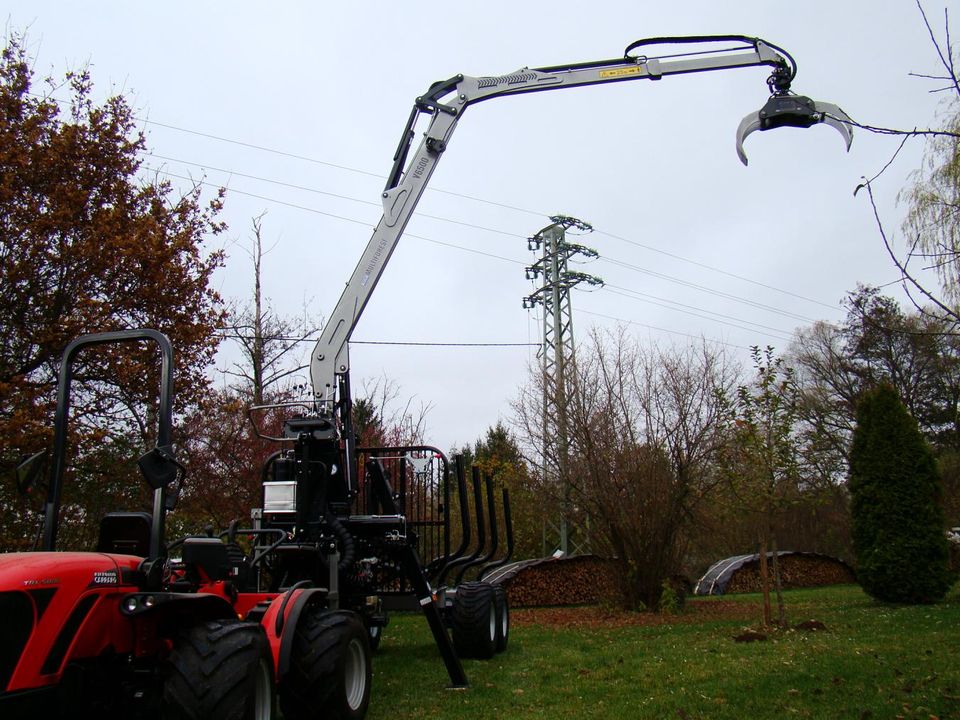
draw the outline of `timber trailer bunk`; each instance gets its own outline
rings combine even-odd
[[[478,467],[472,467],[472,502],[462,455],[455,456],[453,478],[445,454],[430,446],[392,448],[357,448],[358,461],[365,460],[365,490],[358,499],[370,517],[403,515],[410,540],[420,556],[431,558],[413,579],[403,572],[403,564],[388,564],[380,569],[368,568],[366,578],[378,594],[383,612],[383,625],[370,624],[371,648],[378,648],[388,611],[419,611],[426,606],[419,594],[421,576],[425,579],[445,627],[449,630],[456,653],[463,658],[487,659],[506,649],[509,633],[509,607],[503,588],[484,581],[487,574],[511,560],[514,542],[508,487],[501,487],[500,515],[503,523],[503,542],[501,546],[494,477],[488,474],[482,478]],[[448,652],[441,643],[441,653],[446,662]],[[448,663],[448,672],[452,681],[454,666]],[[460,509],[455,522],[453,515],[455,504]],[[467,572],[473,573],[473,580],[466,581]],[[498,557],[500,547],[506,547],[502,556]]]

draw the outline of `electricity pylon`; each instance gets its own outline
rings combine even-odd
[[[566,240],[567,231],[572,229],[585,233],[593,231],[589,224],[575,218],[564,216],[551,216],[552,223],[528,240],[528,250],[541,253],[540,258],[525,271],[528,280],[542,279],[542,285],[523,300],[524,307],[528,309],[543,305],[543,341],[538,354],[542,373],[543,413],[542,425],[543,451],[542,469],[545,483],[560,490],[561,514],[558,524],[550,523],[549,534],[559,536],[556,545],[548,537],[548,528],[544,527],[544,552],[548,552],[548,546],[557,548],[565,554],[587,551],[588,534],[573,522],[569,468],[570,451],[569,394],[574,379],[575,355],[570,291],[578,285],[603,286],[603,281],[598,277],[569,269],[568,264],[574,258],[596,259],[599,255],[595,250]]]

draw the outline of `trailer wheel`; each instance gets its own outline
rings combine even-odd
[[[372,674],[367,630],[358,616],[351,611],[305,610],[296,626],[289,671],[280,683],[280,704],[284,717],[290,720],[304,720],[321,717],[327,720],[358,720],[364,717],[369,703]]]
[[[505,589],[499,584],[493,585],[495,606],[497,615],[497,623],[495,643],[495,652],[500,653],[506,650],[509,638],[510,618],[509,602]]]
[[[162,693],[161,716],[165,720],[212,718],[227,720],[269,720],[274,717],[275,696],[272,658],[267,640],[260,625],[231,621],[210,621],[183,630],[174,640],[172,650],[166,664],[166,676]]]
[[[457,589],[452,611],[453,642],[459,655],[468,658],[488,659],[495,654],[498,622],[493,586],[484,582],[468,582],[460,585]]]

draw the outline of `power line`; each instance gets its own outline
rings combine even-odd
[[[173,162],[222,173],[232,176],[240,177],[298,190],[381,208],[381,203],[362,199],[283,181],[249,174],[230,169],[220,168],[204,163],[199,163],[157,154],[149,151],[146,156],[169,162]]]
[[[804,322],[816,322],[814,319],[706,286],[608,257],[600,259],[630,270],[679,284],[710,294]],[[230,192],[305,211],[324,216],[370,227],[370,223],[306,206],[257,194],[247,191],[231,188]],[[434,244],[447,247],[524,266],[523,262],[495,254],[433,239],[407,232],[405,236],[422,240]],[[238,173],[232,173],[240,176],[332,196],[379,207],[379,204],[291,184]],[[196,179],[175,173],[165,169],[144,165],[145,169],[172,177],[211,187],[219,187],[218,184]],[[480,230],[501,234],[516,238],[523,236],[437,216],[425,216],[434,219],[464,225]]]
[[[154,125],[180,132],[269,153],[276,155],[355,173],[384,180],[385,176],[351,167],[337,164],[302,155],[260,145],[223,137],[213,134],[190,129],[143,118],[133,118],[139,122]]]
[[[597,233],[707,270],[781,294],[832,309],[837,309],[834,305],[787,290],[705,263],[612,233],[596,229]],[[139,121],[173,130],[298,160],[379,179],[386,179],[383,175],[302,155],[260,145],[236,140],[151,120],[139,119]],[[429,186],[426,191],[439,193],[539,217],[549,216],[549,214],[474,196]],[[476,226],[497,233],[517,237],[510,233]],[[470,226],[470,223],[461,223],[443,218],[434,218]],[[344,198],[368,204],[375,204],[352,198]],[[244,176],[269,182],[275,182],[252,176]]]
[[[401,341],[373,341],[351,340],[349,344],[365,345],[431,347],[521,347],[538,346],[538,343],[506,343],[500,342],[496,343],[456,342],[423,342]]]
[[[672,282],[713,295],[741,303],[798,320],[813,323],[816,319],[778,308],[756,301],[731,294],[673,276],[644,268],[622,261],[607,257],[602,259],[615,265],[654,277]]]
[[[362,199],[278,180],[253,175],[194,162],[148,153],[149,156],[162,160],[180,163],[257,181],[344,200],[382,209],[381,203]],[[437,216],[418,211],[416,216],[424,218],[435,220],[514,238],[522,238],[526,237],[514,233],[441,216]]]
[[[417,239],[437,245],[494,259],[525,267],[526,263],[522,261],[479,250],[429,238],[416,234],[405,232],[403,237],[409,237]]]
[[[260,195],[255,193],[230,188],[230,192],[332,218],[372,228],[372,223],[320,210],[310,207]],[[525,262],[488,252],[437,240],[413,233],[405,232],[404,237],[417,239],[434,244],[518,265],[525,266]],[[143,165],[145,169],[179,179],[205,186],[219,188],[218,184],[192,178],[187,176],[176,174],[164,169]]]
[[[803,317],[776,308],[718,291],[619,261],[605,258],[610,262],[647,274],[695,288],[708,293],[713,294],[791,317]],[[433,244],[526,267],[526,262],[484,251],[430,238],[418,234],[406,232],[404,236]],[[244,191],[232,189],[232,192],[341,220],[369,227],[369,223],[308,207],[275,199]],[[668,306],[633,296],[646,294],[616,286],[609,286],[614,294],[633,293],[628,297],[729,326],[755,333],[755,329],[747,328],[723,320]],[[787,332],[749,321],[735,318],[700,307],[685,305],[676,301],[665,300],[669,303],[736,320],[745,323],[781,332]],[[144,166],[146,169],[173,177],[208,186],[219,187],[214,183],[197,180],[161,169]],[[778,339],[788,339],[783,337],[769,335]],[[613,289],[624,291],[615,293]]]
[[[599,234],[669,257],[748,283],[782,294],[833,309],[837,308],[833,305],[786,290],[701,262],[617,235],[600,230],[594,230]]]
[[[705,340],[704,336],[697,336],[687,333],[664,328],[626,319],[581,309],[576,312],[603,318],[630,325],[644,327],[666,333],[699,340]],[[751,348],[711,338],[710,342],[729,347],[749,351]]]
[[[634,296],[631,291],[621,292],[613,286],[604,286],[612,293],[617,295],[689,315],[695,317],[708,320],[749,332],[757,332],[757,329],[766,330],[763,334],[783,340],[789,339],[789,333],[784,330],[708,310],[703,308],[697,308],[690,306],[674,307],[665,303],[674,303],[668,300],[663,303],[641,297]],[[755,326],[753,329],[736,323],[742,323]],[[682,309],[682,307],[689,307],[693,309]],[[709,313],[707,315],[700,313]],[[710,317],[712,315],[719,317]],[[732,320],[737,322],[728,322]]]
[[[521,342],[448,342],[416,341],[378,341],[350,340],[349,344],[364,345],[423,347],[479,347],[500,348],[537,346],[539,343]],[[270,335],[265,337],[265,340],[287,342],[295,344],[304,343],[316,343],[317,339],[311,337]],[[224,338],[243,340],[254,340],[255,336],[236,332],[227,328],[216,330],[217,334]]]
[[[142,118],[135,118],[137,121],[181,132],[261,151],[310,163],[328,167],[382,180],[387,179],[384,175],[344,165],[337,164],[298,154],[223,137]],[[434,187],[428,187],[426,191],[447,195],[527,214],[535,215],[541,218],[547,216],[548,213],[539,212],[495,201]]]
[[[364,345],[430,347],[460,347],[465,348],[488,347],[494,348],[501,347],[538,347],[540,343],[529,342],[519,343],[491,342],[485,343],[463,342],[391,341],[373,341],[351,340],[349,344]],[[631,320],[586,310],[579,309],[576,312],[616,321],[622,323],[644,327],[666,333],[699,340],[707,339],[702,336],[698,336]],[[296,343],[316,343],[316,338],[288,337],[272,336],[268,339]],[[223,337],[233,339],[253,339],[249,336],[220,330],[216,333]],[[709,339],[710,342],[729,347],[746,350],[751,348],[715,339]]]
[[[231,192],[280,205],[313,213],[355,224],[371,227],[373,223],[323,211],[313,208],[272,198],[241,190],[231,189]],[[152,172],[163,174],[167,176],[188,181],[199,185],[217,188],[222,187],[218,184],[209,182],[174,173],[164,169],[144,165],[143,167]]]

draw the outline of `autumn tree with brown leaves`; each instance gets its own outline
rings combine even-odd
[[[481,474],[491,476],[498,490],[496,496],[500,502],[502,488],[507,488],[510,494],[512,526],[514,537],[514,559],[540,557],[542,553],[544,523],[558,515],[559,507],[552,497],[543,491],[541,479],[533,473],[514,434],[501,420],[494,425],[490,426],[483,437],[478,438],[469,454],[472,459],[472,464],[480,468]],[[502,513],[499,509],[501,538],[505,529]],[[505,546],[501,540],[501,549]]]
[[[62,351],[71,340],[85,333],[152,326],[171,337],[176,353],[176,393],[178,412],[192,405],[206,389],[205,373],[216,347],[213,331],[221,322],[220,300],[210,286],[211,275],[222,262],[221,252],[204,250],[204,241],[225,228],[218,220],[220,195],[204,206],[199,185],[179,196],[168,182],[144,178],[140,166],[146,142],[124,97],[114,96],[97,105],[92,98],[92,81],[87,70],[67,73],[62,82],[49,78],[39,88],[21,38],[10,37],[0,57],[0,403],[0,514],[0,547],[27,547],[34,522],[14,490],[9,472],[24,456],[45,448],[50,439],[57,368]],[[66,487],[64,513],[81,519],[81,528],[73,538],[79,544],[88,541],[101,509],[125,509],[118,502],[138,481],[129,461],[152,444],[159,367],[152,349],[132,350],[127,346],[83,353],[77,366],[71,447],[78,451]],[[54,98],[68,92],[67,102]]]

